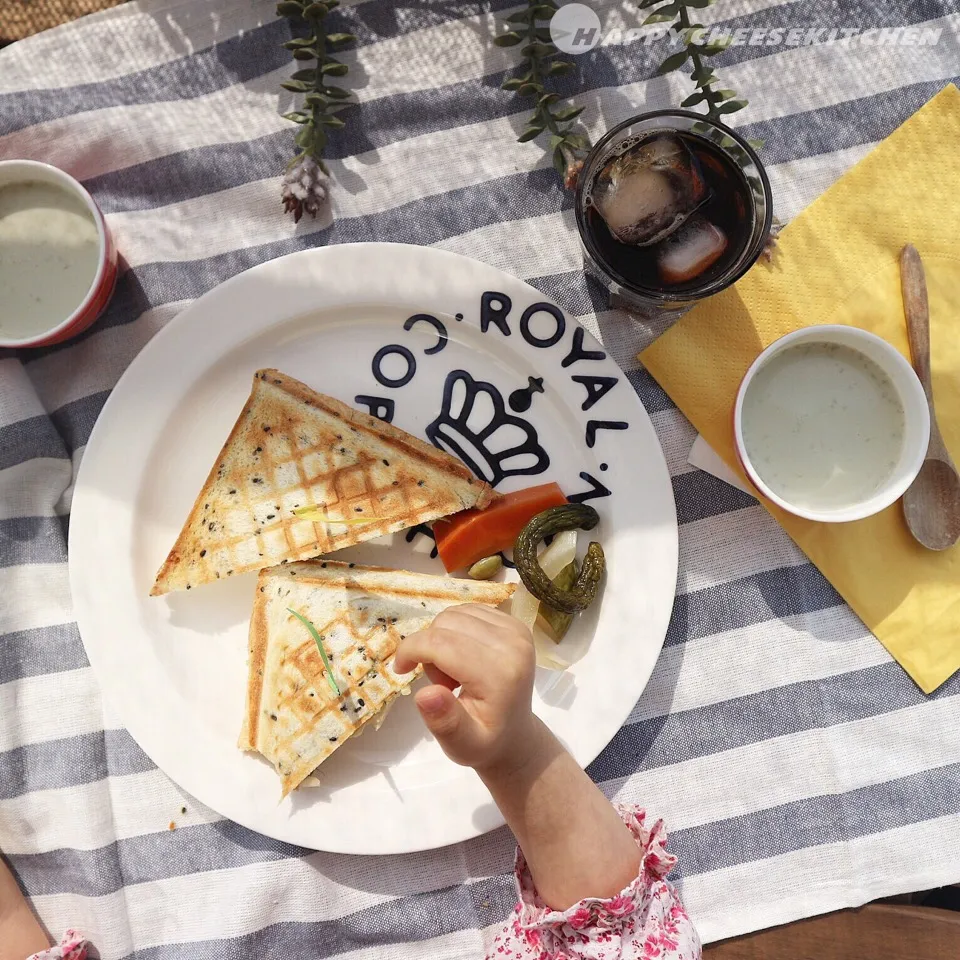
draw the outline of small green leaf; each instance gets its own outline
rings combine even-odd
[[[553,154],[553,165],[557,172],[562,176],[564,176],[566,172],[566,159],[562,150],[558,147]]]
[[[548,27],[539,27],[533,32],[536,39],[550,45],[550,53],[555,53],[556,49],[553,44],[552,39],[552,35]]]
[[[641,26],[645,26],[655,24],[657,23],[670,21],[674,19],[674,15],[656,12],[647,17],[642,23]]]
[[[666,58],[655,73],[656,76],[660,76],[676,70],[686,62],[689,56],[689,50],[685,49]]]
[[[326,107],[330,102],[327,96],[319,92],[313,91],[306,94],[304,98],[304,104],[311,107],[315,106]]]
[[[743,109],[748,105],[748,102],[744,100],[729,100],[717,107],[717,113],[720,115],[730,114]]]
[[[710,57],[723,52],[730,46],[733,40],[732,36],[726,36],[718,39],[707,44],[697,47],[697,51],[700,55]]]
[[[527,45],[520,51],[522,55],[534,58],[544,57],[554,52],[552,45],[545,43],[536,41]]]
[[[355,41],[357,39],[354,35],[347,33],[332,33],[327,36],[327,44],[334,46],[341,46]]]
[[[345,122],[341,119],[339,117],[327,115],[320,118],[320,123],[326,126],[336,129],[340,129],[345,126]]]
[[[303,6],[295,0],[282,0],[277,4],[276,11],[278,15],[286,17],[302,17],[303,13]]]
[[[322,638],[313,623],[301,614],[288,607],[288,612],[300,621],[307,629],[316,644],[322,660],[329,685],[337,697],[341,696],[341,692],[337,683],[334,677],[331,665],[323,646]]]
[[[310,118],[309,115],[298,111],[293,111],[282,115],[283,119],[291,121],[298,124],[302,124],[308,122]]]
[[[314,128],[312,123],[308,123],[301,128],[295,139],[296,144],[305,149],[311,146],[313,139]]]
[[[321,127],[316,127],[314,133],[313,148],[315,155],[321,154],[328,140],[327,131]],[[327,172],[325,168],[323,172]]]
[[[301,93],[307,92],[310,88],[307,83],[300,80],[289,80],[281,83],[280,85],[282,88],[292,92]]]
[[[684,5],[691,8],[698,9],[702,9],[711,6],[714,2],[714,0],[684,0]]]
[[[684,99],[681,103],[681,108],[687,108],[698,104],[703,101],[706,97],[705,93],[703,91],[699,91]]]
[[[540,92],[544,89],[542,84],[532,83],[525,83],[520,86],[518,92],[523,96],[531,96]]]
[[[545,106],[556,102],[560,100],[559,94],[554,93],[547,93],[541,96],[538,101],[538,106]]]
[[[576,69],[575,63],[565,61],[554,61],[548,65],[546,72],[548,76],[563,75],[570,73]]]
[[[328,6],[322,2],[311,2],[304,10],[304,16],[307,18],[320,19],[325,16],[329,11]]]
[[[505,18],[505,22],[510,23],[517,23],[526,24],[530,22],[531,16],[531,10],[523,10],[514,13]]]
[[[320,68],[322,74],[332,76],[343,76],[347,74],[349,69],[346,64],[331,62],[326,62]]]
[[[694,40],[697,33],[705,29],[703,24],[691,24],[689,27],[683,28],[677,31],[683,39],[684,43],[688,45],[693,45]]]
[[[765,144],[765,140],[762,139],[748,138],[746,142],[755,150],[761,150]]]
[[[561,146],[564,142],[564,138],[562,136],[554,134],[555,135],[551,135],[549,142],[549,146],[551,150],[555,150]]]
[[[494,39],[494,44],[499,47],[513,47],[523,42],[523,37],[517,33],[512,31],[498,36]]]
[[[702,66],[691,71],[691,78],[700,86],[706,86],[716,78],[712,68],[706,66]]]
[[[534,139],[544,131],[545,127],[531,125],[517,138],[519,143],[524,143]]]
[[[351,92],[341,87],[333,86],[328,86],[324,85],[323,91],[326,95],[335,100],[345,100],[351,97]]]
[[[314,51],[304,48],[300,48],[293,51],[293,57],[297,60],[303,61],[316,59],[316,55]]]
[[[316,36],[310,36],[312,37],[300,38],[294,38],[288,41],[283,44],[284,48],[291,50],[302,48],[312,47],[316,42]]]
[[[575,149],[585,150],[590,149],[591,145],[589,138],[583,134],[570,134],[568,133],[564,135],[566,144]]]
[[[656,4],[661,2],[661,0],[639,0],[638,7],[641,10],[648,9],[655,6]]]
[[[312,69],[307,69],[299,70],[292,74],[292,80],[298,80],[313,83],[316,78],[316,70],[311,68]]]
[[[540,4],[533,8],[533,15],[534,19],[539,21],[550,20],[557,11],[557,7],[552,4]]]
[[[556,120],[562,122],[574,119],[578,116],[585,110],[585,106],[575,107],[571,106],[560,110],[554,113],[553,115]]]
[[[728,100],[736,96],[735,91],[728,89],[723,89],[714,91],[714,95],[717,102],[721,102],[725,100]]]
[[[501,84],[502,89],[510,91],[516,91],[520,89],[524,82],[521,78],[509,78]]]

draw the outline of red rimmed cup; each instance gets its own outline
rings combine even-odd
[[[0,317],[0,348],[31,348],[51,345],[65,341],[86,329],[99,317],[111,299],[117,279],[117,250],[102,213],[89,193],[77,180],[54,166],[31,160],[0,160],[0,192],[15,191],[19,184],[26,188],[47,185],[80,202],[92,219],[97,234],[97,253],[89,285],[78,303],[66,302],[61,312],[51,316],[48,311],[38,310],[35,322],[27,314],[19,301],[17,309],[23,309],[16,317]],[[23,209],[15,212],[32,214],[31,200],[27,200]],[[48,284],[55,285],[56,275],[50,275]],[[0,309],[13,309],[9,302]]]

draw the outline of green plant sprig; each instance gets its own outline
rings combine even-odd
[[[572,73],[576,68],[575,63],[555,59],[559,52],[552,41],[548,23],[559,8],[550,0],[528,0],[526,9],[510,15],[505,20],[511,29],[495,38],[494,43],[502,48],[524,44],[520,52],[524,62],[521,75],[506,79],[502,85],[503,89],[517,92],[521,97],[535,98],[536,106],[526,128],[517,139],[521,143],[531,141],[548,131],[554,167],[565,180],[565,186],[573,186],[582,163],[580,158],[590,147],[590,140],[583,132],[576,132],[574,121],[584,109],[562,101],[560,95],[548,88],[549,78]]]
[[[329,54],[327,50],[340,50],[356,39],[351,33],[326,33],[324,20],[328,13],[339,5],[339,0],[282,0],[277,6],[277,14],[290,20],[293,27],[307,26],[307,36],[293,38],[284,44],[296,61],[312,64],[295,72],[290,79],[280,84],[284,89],[303,96],[302,108],[283,114],[284,118],[300,125],[295,142],[300,151],[291,162],[291,167],[305,156],[314,158],[324,173],[329,173],[321,158],[328,139],[328,130],[344,128],[344,121],[334,114],[349,105],[350,91],[326,82],[329,78],[345,76],[349,67]]]
[[[716,0],[671,0],[665,3],[661,0],[638,0],[640,10],[654,8],[642,25],[670,22],[670,27],[682,40],[685,48],[667,57],[657,70],[656,75],[660,76],[680,69],[689,63],[691,70],[689,75],[698,89],[679,104],[683,108],[691,108],[702,104],[706,105],[706,115],[709,119],[717,121],[746,107],[749,101],[738,97],[733,89],[717,89],[718,78],[712,67],[705,61],[727,49],[733,38],[723,37],[704,44],[696,42],[696,38],[705,28],[703,24],[691,21],[690,8],[703,9],[712,5]]]

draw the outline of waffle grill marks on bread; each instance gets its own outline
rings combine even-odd
[[[497,494],[456,459],[397,428],[315,391],[273,369],[257,371],[251,395],[225,444],[175,544],[157,576],[151,595],[159,595],[284,562],[311,558],[472,507],[484,508]],[[377,519],[369,523],[333,524],[294,517],[294,509],[312,506],[322,507],[330,518]]]
[[[421,672],[397,677],[391,668],[400,639],[428,626],[437,614],[449,606],[471,601],[496,606],[506,601],[516,589],[510,584],[462,580],[326,561],[294,563],[260,572],[249,636],[249,670],[247,703],[239,743],[241,749],[258,751],[276,766],[285,797],[361,727],[375,719]],[[336,697],[327,680],[319,651],[308,630],[289,610],[294,610],[310,620],[321,636],[341,695]]]

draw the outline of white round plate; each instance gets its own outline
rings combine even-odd
[[[153,580],[246,398],[256,369],[273,366],[319,390],[382,416],[417,436],[457,436],[473,467],[503,491],[556,480],[568,496],[583,495],[598,511],[608,570],[600,601],[576,623],[560,652],[588,651],[566,674],[539,671],[534,709],[585,766],[600,752],[625,721],[647,683],[665,637],[674,595],[678,556],[676,516],[669,477],[656,435],[630,383],[593,338],[530,285],[481,263],[436,249],[394,244],[353,244],[305,251],[260,265],[210,291],[168,324],[130,365],[103,409],[86,449],[74,494],[69,549],[71,586],[80,633],[105,695],[140,746],[163,771],[204,804],[250,829],[305,847],[358,854],[398,854],[466,840],[502,824],[502,818],[473,772],[450,763],[424,730],[410,697],[398,703],[383,728],[344,745],[320,770],[320,787],[302,788],[281,804],[279,781],[269,764],[236,748],[245,695],[247,630],[255,573],[158,599],[147,596]],[[344,559],[443,574],[427,536],[400,534],[339,553]]]

